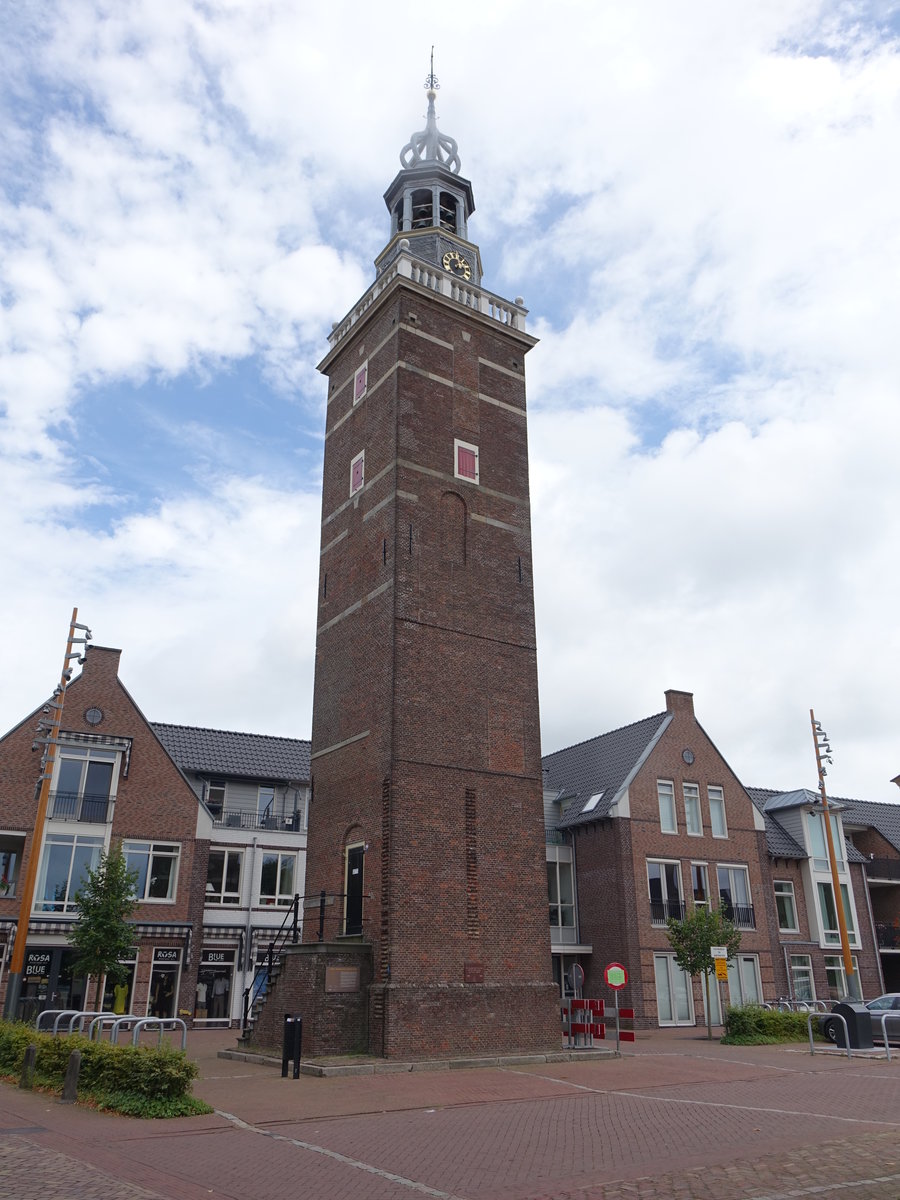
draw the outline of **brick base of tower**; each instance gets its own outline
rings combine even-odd
[[[538,1053],[560,1049],[559,991],[553,983],[491,985],[374,985],[370,990],[370,1052],[392,1059],[476,1057],[515,1053]],[[379,1030],[373,1017],[383,1010],[383,1031]],[[382,1044],[374,1044],[381,1031],[383,1038]]]
[[[439,1058],[481,1057],[515,1053],[541,1053],[560,1049],[559,993],[553,983],[481,984],[371,984],[372,957],[370,945],[325,943],[287,947],[252,1036],[252,1043],[261,1049],[280,1050],[285,1012],[303,1016],[303,1059],[348,1054],[363,1054],[403,1061]],[[328,978],[333,969],[356,976],[358,989],[345,991],[329,991]]]

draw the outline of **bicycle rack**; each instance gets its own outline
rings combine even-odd
[[[158,1018],[142,1018],[135,1022],[132,1034],[132,1045],[137,1045],[140,1032],[144,1029],[159,1028],[159,1038],[158,1045],[162,1045],[163,1035],[166,1030],[174,1030],[180,1027],[182,1032],[182,1051],[186,1050],[187,1042],[187,1028],[185,1022],[179,1018],[162,1019]]]
[[[849,1035],[849,1031],[847,1022],[843,1015],[834,1012],[830,1017],[840,1021],[844,1028],[845,1045],[848,1059],[852,1058]],[[816,1012],[809,1012],[807,1023],[808,1030],[811,1056],[815,1053],[812,1025],[813,1018],[818,1019],[820,1014]]]

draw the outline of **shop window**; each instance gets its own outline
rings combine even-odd
[[[86,880],[88,871],[96,869],[104,843],[103,838],[51,833],[47,833],[43,847],[34,902],[34,912],[74,913],[78,910],[74,898],[77,891]]]
[[[122,844],[128,870],[137,872],[138,876],[135,886],[135,894],[138,901],[170,901],[175,899],[180,848],[179,844],[127,841]]]
[[[230,1021],[235,955],[235,949],[204,949],[201,955],[196,991],[194,1016],[196,1021]]]
[[[206,890],[206,904],[211,905],[238,905],[240,901],[240,885],[242,861],[242,852],[238,850],[212,849],[209,854]]]
[[[296,854],[263,853],[260,889],[260,902],[265,905],[289,906],[292,902],[295,892],[295,878]]]
[[[181,964],[181,951],[176,948],[156,948],[153,952],[153,956],[148,1001],[148,1016],[160,1018],[174,1018],[179,987]]]

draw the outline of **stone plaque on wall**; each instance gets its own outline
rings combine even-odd
[[[360,969],[356,966],[343,967],[342,966],[326,967],[325,976],[325,993],[356,992],[360,990]]]
[[[468,984],[484,984],[484,963],[471,961],[464,964],[464,982]]]

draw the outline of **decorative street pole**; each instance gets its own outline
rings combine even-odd
[[[816,756],[819,784],[823,808],[823,816],[832,880],[835,909],[836,909],[845,971],[848,979],[855,973],[850,948],[842,893],[840,888],[836,856],[830,818],[830,812],[825,783],[826,770],[824,763],[832,764],[831,749],[828,736],[810,708],[810,716]]]
[[[8,977],[4,1014],[9,1019],[16,1019],[22,987],[22,976],[29,921],[33,905],[35,887],[50,793],[55,757],[62,717],[66,688],[73,674],[72,659],[84,662],[84,650],[92,635],[87,626],[77,623],[78,609],[73,608],[61,678],[50,701],[44,705],[32,749],[44,746],[41,762],[41,774],[36,784],[38,804],[25,879],[22,890],[15,938]],[[76,637],[76,630],[83,630],[84,637]],[[80,643],[83,649],[73,650],[73,646]]]

